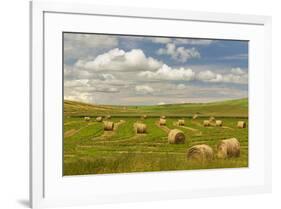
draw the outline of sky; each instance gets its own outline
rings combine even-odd
[[[210,102],[248,97],[248,41],[228,40],[218,40],[187,38],[136,36],[98,34],[64,33],[63,39],[64,45],[64,99],[96,104],[119,105],[157,105],[196,102]]]

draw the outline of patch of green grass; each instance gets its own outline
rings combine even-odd
[[[123,120],[126,122],[120,124],[116,131],[110,132],[103,131],[103,123],[93,122],[87,123],[80,118],[70,116],[66,119],[68,124],[64,131],[70,130],[70,127],[81,130],[70,137],[64,138],[64,175],[72,175],[95,174],[136,172],[157,171],[182,170],[199,169],[224,168],[248,167],[248,128],[240,129],[236,128],[237,118],[233,117],[223,118],[216,117],[223,120],[225,128],[219,127],[203,127],[202,124],[203,119],[199,119],[194,121],[187,117],[184,118],[186,122],[185,126],[193,129],[192,130],[176,126],[175,123],[178,118],[167,118],[167,127],[171,129],[175,128],[180,129],[185,133],[186,139],[185,144],[169,144],[167,140],[167,133],[156,125],[157,118],[150,118],[142,120],[138,117],[134,118],[118,117],[111,119],[116,122]],[[210,145],[216,153],[216,146],[220,139],[235,137],[241,142],[241,156],[237,158],[223,160],[215,159],[208,163],[200,163],[187,160],[186,155],[187,149],[191,146],[204,143]],[[140,121],[146,124],[148,128],[146,134],[136,134],[132,124]],[[244,119],[247,124],[248,119]]]
[[[248,167],[248,128],[240,129],[236,127],[237,121],[242,119],[248,123],[248,99],[241,99],[218,102],[195,104],[191,103],[148,106],[118,106],[85,104],[80,102],[64,101],[64,175],[74,175],[115,173],[157,171],[202,169]],[[235,137],[240,141],[241,147],[241,157],[223,160],[215,158],[212,162],[200,163],[188,160],[186,156],[187,149],[193,145],[202,144],[207,144],[212,147],[216,154],[216,147],[219,141],[230,137]],[[185,144],[169,144],[167,138],[167,129],[166,131],[156,125],[160,115],[167,115],[167,128],[172,129],[176,128],[183,131],[186,137]],[[103,131],[103,123],[94,121],[96,116],[104,116],[106,115],[112,115],[111,121],[119,124],[117,129],[113,131]],[[205,118],[214,115],[216,119],[223,120],[223,127],[203,127],[202,123]],[[147,126],[147,133],[143,134],[137,134],[134,129],[134,123],[143,121]],[[184,119],[186,123],[184,127],[178,127],[175,122],[179,119]],[[191,120],[192,114],[199,114],[198,120]],[[88,122],[84,121],[84,116],[90,116],[91,120]],[[145,114],[149,117],[141,120],[140,116]]]
[[[203,117],[213,115],[213,116],[234,117],[248,117],[248,99],[246,98],[244,99],[232,100],[226,101],[207,103],[197,103],[175,104],[158,105],[146,106],[125,106],[103,105],[99,105],[87,104],[79,102],[69,101],[68,100],[64,101],[64,113],[65,117],[72,116],[81,117],[86,116],[90,116],[94,117],[98,116],[111,115],[114,117],[137,117],[141,115],[146,114],[152,117],[163,115],[172,116],[176,117],[183,116],[184,117],[189,116],[189,117],[196,113]]]

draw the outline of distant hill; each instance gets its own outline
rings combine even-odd
[[[80,102],[65,100],[64,103],[64,116],[95,116],[106,115],[108,114],[113,116],[138,116],[144,114],[157,117],[160,115],[164,115],[172,117],[185,116],[192,116],[193,114],[197,114],[203,116],[207,116],[242,117],[248,117],[248,98],[243,99],[229,100],[217,102],[205,103],[196,103],[174,104],[159,105],[145,106],[124,106],[106,105],[102,105],[88,104]]]

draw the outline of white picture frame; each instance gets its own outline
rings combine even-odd
[[[41,208],[51,206],[62,206],[105,203],[110,202],[126,202],[184,198],[224,195],[228,195],[271,192],[271,17],[262,16],[183,11],[99,6],[95,5],[46,2],[34,2],[30,3],[31,25],[30,35],[31,41],[30,51],[31,57],[30,84],[31,82],[30,121],[31,126],[30,135],[30,202],[32,208]],[[59,34],[66,29],[81,32],[86,31],[94,32],[89,23],[103,21],[104,25],[99,27],[98,32],[133,34],[146,34],[171,36],[181,34],[184,38],[187,33],[198,37],[213,38],[246,39],[252,41],[250,48],[250,81],[249,112],[250,156],[249,167],[245,169],[184,171],[170,172],[104,175],[98,176],[86,176],[64,177],[60,174],[61,170],[61,126],[55,126],[61,122],[57,117],[61,117],[61,72],[49,70],[50,69],[61,69],[61,47]],[[173,32],[165,30],[160,27],[152,27],[160,24],[169,25],[174,28]],[[182,24],[189,24],[192,32],[178,31]],[[113,23],[112,21],[116,21],[122,25],[120,29],[105,27]],[[133,27],[132,24],[140,24],[144,20],[148,27]],[[208,31],[210,23],[216,30]],[[234,32],[235,27],[240,32]],[[174,182],[167,180],[175,178]],[[202,184],[196,184],[196,180]],[[230,183],[226,180],[231,178]]]

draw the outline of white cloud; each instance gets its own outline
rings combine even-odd
[[[234,83],[243,84],[247,84],[248,82],[248,75],[246,74],[240,75],[228,74],[224,76],[223,77],[223,82]]]
[[[123,80],[115,79],[107,79],[103,80],[99,79],[91,79],[89,82],[89,83],[91,86],[102,85],[120,86],[124,86],[125,84],[125,82]],[[127,85],[129,83],[127,82],[126,82]]]
[[[119,92],[119,89],[115,87],[109,85],[103,84],[98,84],[100,85],[90,86],[83,86],[74,88],[74,90],[82,93],[86,92],[90,93],[97,92],[110,93],[114,93]]]
[[[172,68],[165,64],[155,72],[149,71],[144,71],[139,73],[138,76],[141,77],[152,80],[161,80],[176,81],[174,80],[183,81],[187,81],[196,80],[205,82],[216,83],[231,83],[244,84],[248,83],[248,74],[239,68],[233,68],[230,73],[217,73],[213,71],[208,70],[204,71],[195,72],[191,69],[187,68],[180,67],[182,68]],[[180,90],[185,88],[185,84],[177,84],[176,89]]]
[[[156,38],[150,38],[150,40],[154,43],[158,43],[165,44],[173,42],[172,41],[172,39],[170,38],[158,37],[154,37]]]
[[[119,92],[119,91],[116,87],[106,86],[96,86],[98,87],[93,87],[93,91],[97,92],[112,93]]]
[[[139,85],[135,86],[135,89],[137,93],[142,94],[152,94],[154,91],[155,90],[151,87],[147,85]]]
[[[245,73],[239,68],[235,68],[230,71],[233,73],[227,74],[216,73],[208,70],[206,71],[202,71],[197,74],[196,77],[197,80],[208,82],[214,82],[220,83],[218,82],[231,83],[246,84],[248,81],[248,75]]]
[[[64,91],[64,99],[67,100],[79,101],[86,102],[93,102],[93,94],[90,92],[76,90],[76,88],[65,88]]]
[[[174,68],[174,69],[165,64],[155,72],[148,71],[144,71],[138,74],[141,77],[158,80],[193,80],[195,76],[195,74],[191,69],[181,68]]]
[[[196,78],[199,80],[207,81],[211,81],[215,79],[216,79],[217,76],[218,75],[213,72],[208,70],[206,71],[202,71],[197,74]]]
[[[120,87],[121,89],[124,85],[124,81],[119,80],[115,78],[116,77],[111,74],[102,74],[97,77],[99,78],[91,79],[85,79],[69,80],[65,80],[64,83],[64,91],[65,99],[80,101],[89,102],[93,102],[94,97],[95,93],[116,93],[120,92]]]
[[[185,84],[178,84],[176,87],[177,90],[182,90],[186,88]]]
[[[183,44],[198,45],[209,45],[214,42],[214,40],[200,39],[186,39],[182,38],[180,39],[178,38],[174,40],[174,43],[177,44]]]
[[[232,68],[231,71],[232,73],[238,75],[242,75],[246,73],[240,68]]]
[[[150,40],[154,43],[166,44],[171,43],[177,45],[181,44],[198,45],[209,45],[214,42],[216,41],[212,40],[206,39],[201,39],[183,38],[177,38],[159,37],[155,37],[151,38],[147,38]]]
[[[163,102],[159,102],[159,103],[156,104],[158,105],[165,105],[167,103]]]
[[[68,87],[71,88],[75,87],[88,86],[88,79],[82,79],[80,80],[65,80],[64,83],[64,87]]]
[[[123,50],[116,48],[115,48],[103,54],[99,55],[93,60],[89,61],[85,60],[79,60],[75,65],[80,68],[86,69],[92,71],[103,71],[101,70],[110,71],[138,71],[146,69],[154,71],[155,70],[159,68],[162,64],[161,62],[151,57],[146,57],[146,56],[141,49],[133,49],[130,51],[126,52]]]
[[[174,43],[168,43],[165,48],[161,48],[157,50],[157,54],[162,55],[168,55],[172,57],[172,59],[176,60],[180,62],[185,62],[189,59],[194,58],[200,58],[200,53],[194,47],[192,48],[177,47]]]
[[[141,49],[146,49],[146,45],[155,43],[163,55],[167,55],[173,59],[182,62],[188,61],[192,58],[199,58],[200,54],[196,49],[205,45],[212,44],[211,40],[173,38],[151,37],[128,37],[89,35],[80,36],[76,34],[74,38],[70,36],[65,38],[64,96],[68,99],[99,104],[118,104],[122,105],[155,104],[161,105],[165,104],[195,101],[211,101],[228,98],[238,98],[247,96],[247,85],[232,85],[232,83],[239,84],[247,84],[248,80],[248,74],[247,69],[237,68],[230,69],[226,66],[218,65],[202,64],[187,65],[178,63],[174,65],[169,66],[157,59],[147,56]],[[221,57],[227,59],[233,59],[236,57]],[[243,55],[238,55],[242,59]],[[124,46],[124,49],[118,47]]]

